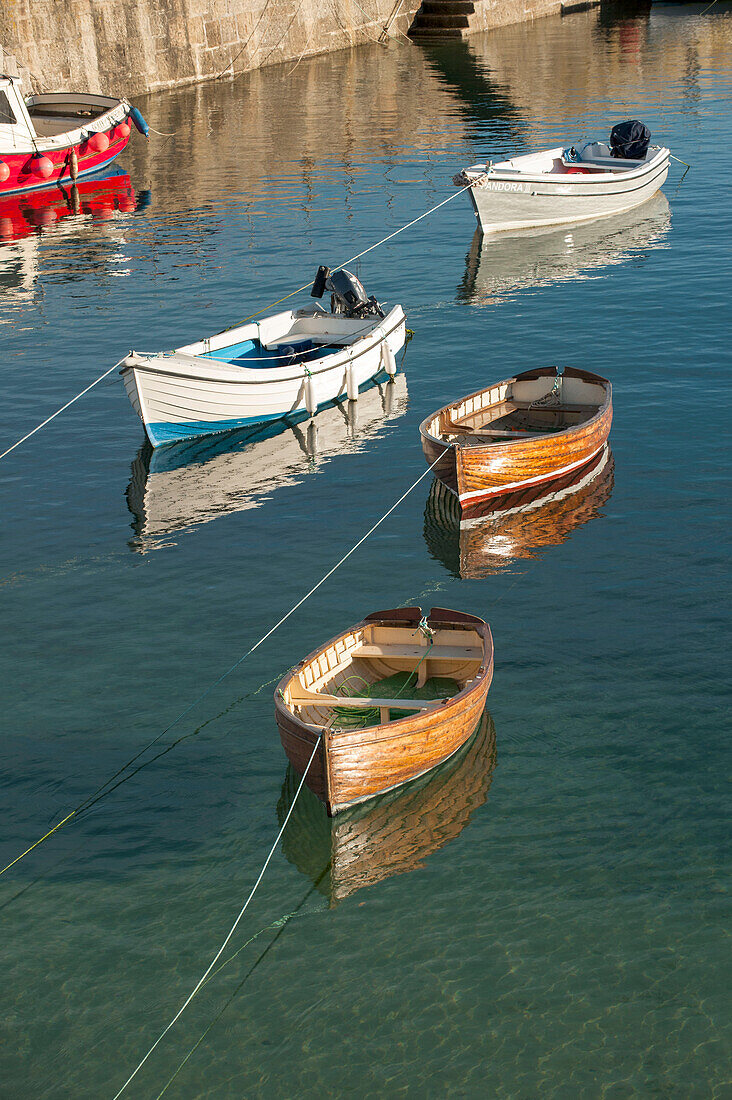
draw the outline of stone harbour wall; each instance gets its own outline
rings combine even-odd
[[[222,73],[234,75],[267,65],[285,62],[298,63],[304,57],[385,39],[386,35],[404,40],[420,5],[420,0],[143,0],[0,0],[0,71],[23,76],[26,90],[46,91],[65,90],[133,94],[205,81]],[[475,30],[533,18],[557,7],[556,0],[479,0]]]
[[[132,94],[204,81],[227,71],[234,74],[271,64],[378,40],[386,24],[392,37],[405,34],[420,0],[331,0],[0,0],[0,45],[4,50],[6,67],[30,71],[34,87],[42,90],[117,91]]]

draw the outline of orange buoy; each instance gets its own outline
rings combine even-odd
[[[10,169],[8,165],[4,162],[0,161],[0,183],[6,182],[10,175]]]

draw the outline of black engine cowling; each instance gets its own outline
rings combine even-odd
[[[615,125],[612,129],[610,137],[610,143],[613,156],[621,159],[638,160],[644,159],[647,153],[651,137],[651,132],[643,123],[637,120],[629,120]]]
[[[371,315],[383,317],[384,314],[377,300],[372,296],[368,297],[359,279],[345,268],[332,271],[322,264],[318,269],[311,291],[311,296],[321,298],[327,289],[331,294],[331,313],[354,317],[362,317]]]

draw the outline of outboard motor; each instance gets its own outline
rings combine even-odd
[[[365,290],[359,280],[345,268],[333,272],[322,264],[318,269],[311,292],[312,297],[321,298],[327,289],[331,294],[331,313],[351,317],[359,317],[373,316],[384,317],[384,313],[374,296],[367,297]]]
[[[610,143],[613,157],[632,160],[642,160],[646,157],[651,137],[651,132],[643,123],[637,120],[629,120],[615,125],[612,129],[610,137]]]

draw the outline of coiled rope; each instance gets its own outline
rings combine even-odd
[[[402,494],[398,499],[369,529],[310,589],[293,607],[289,610],[256,642],[223,673],[206,688],[170,723],[112,776],[81,803],[62,818],[50,829],[0,870],[0,877],[63,827],[136,773],[130,773],[113,786],[109,786],[148,750],[172,729],[200,702],[205,698],[247,659],[319,589],[385,521],[417,486],[433,469],[443,456],[444,451],[435,460]],[[183,739],[179,739],[157,755],[163,755]]]
[[[122,1086],[115,1095],[114,1100],[119,1098],[165,1036],[172,1028],[204,984],[226,948],[251,901],[265,873],[288,823],[304,784],[311,765],[322,740],[322,733],[317,739],[289,810],[261,869],[256,881],[224,940],[208,966],[180,1008],[163,1030]]]
[[[15,443],[0,454],[1,460],[82,397],[124,363],[126,356],[102,374],[78,394]],[[342,262],[338,267],[343,267],[362,257],[398,235],[447,204],[469,187],[463,187],[436,205],[361,252]],[[227,329],[221,331],[226,332],[245,323],[269,309],[310,288],[314,280],[307,283],[287,295],[263,307],[248,317]]]

